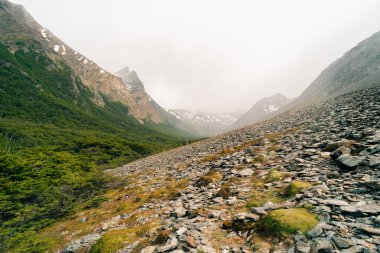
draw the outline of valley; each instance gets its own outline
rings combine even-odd
[[[309,252],[337,249],[346,252],[360,252],[364,249],[375,251],[380,242],[377,226],[380,212],[379,192],[379,147],[380,91],[378,87],[351,93],[298,111],[285,114],[252,126],[142,159],[106,172],[112,175],[126,179],[129,183],[108,195],[109,199],[96,209],[78,213],[69,221],[59,223],[45,231],[47,237],[55,235],[60,242],[63,238],[68,243],[65,252],[75,252],[94,245],[91,252],[196,252]],[[269,217],[277,219],[274,213],[289,210],[279,224],[269,222]],[[293,229],[309,230],[306,235],[291,236]],[[297,219],[306,219],[306,228],[297,223]]]
[[[266,82],[281,72],[276,62],[257,60],[252,69],[225,59],[228,69],[222,71],[222,63],[210,56],[210,50],[200,50],[201,55],[191,55],[193,44],[180,52],[168,50],[144,51],[144,44],[154,38],[171,34],[162,32],[138,41],[139,32],[128,34],[127,38],[139,44],[123,44],[114,38],[114,47],[122,45],[126,51],[135,49],[146,58],[139,63],[153,73],[165,75],[146,85],[143,77],[151,77],[147,72],[125,67],[130,59],[124,59],[119,71],[112,73],[70,46],[36,21],[23,6],[7,0],[0,0],[0,253],[140,253],[242,253],[380,253],[380,32],[375,33],[354,46],[324,69],[298,96],[291,98],[276,92]],[[235,76],[227,86],[229,96],[240,96],[237,103],[225,98],[215,98],[204,94],[218,93],[232,73],[245,73],[247,77]],[[166,105],[192,103],[193,110],[162,106],[153,98],[155,94],[167,97]],[[281,86],[286,85],[279,74],[276,89],[292,94]],[[251,91],[252,84],[256,90],[248,95],[239,90],[239,84]],[[198,110],[205,101],[210,105],[210,112]],[[158,65],[150,65],[156,54],[162,58]],[[164,45],[174,48],[182,43],[176,40]],[[97,38],[113,41],[102,33],[96,31]],[[161,72],[161,64],[170,66],[170,72]],[[216,108],[227,108],[227,112],[215,113]],[[266,57],[270,50],[256,49]],[[256,47],[250,44],[243,56]],[[257,99],[257,94],[275,94]],[[245,106],[250,108],[247,112],[236,110]],[[187,57],[197,59],[185,64]],[[272,72],[262,70],[269,64]],[[189,80],[195,87],[185,87]],[[148,93],[149,88],[157,93]]]

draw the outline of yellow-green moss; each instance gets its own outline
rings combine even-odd
[[[275,169],[271,169],[268,173],[266,177],[266,182],[273,182],[281,180],[284,176],[284,173],[280,172],[279,171]]]
[[[316,215],[309,213],[307,209],[303,208],[292,208],[290,209],[281,209],[275,210],[270,212],[259,221],[257,225],[258,230],[263,233],[271,235],[281,236],[298,232],[305,233],[309,230],[316,226],[318,222]]]
[[[93,253],[112,253],[124,247],[126,243],[129,244],[140,238],[144,237],[148,232],[151,228],[149,224],[144,224],[146,225],[139,226],[129,229],[123,229],[111,230],[104,234],[100,239],[93,247],[90,252]]]
[[[211,183],[218,182],[223,178],[222,174],[218,171],[214,170],[212,170],[207,173],[199,178],[195,184],[197,186],[206,186]]]
[[[309,188],[313,185],[311,183],[302,181],[293,181],[287,186],[285,195],[289,197],[293,197],[297,194],[298,194],[304,190]]]

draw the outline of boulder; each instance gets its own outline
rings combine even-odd
[[[336,161],[341,168],[349,170],[352,170],[356,168],[363,163],[364,163],[365,159],[365,157],[363,156],[352,156],[347,154],[343,154],[336,159]]]
[[[333,236],[332,239],[333,242],[337,247],[340,250],[349,248],[354,245],[353,241],[351,239],[339,237],[340,236]]]

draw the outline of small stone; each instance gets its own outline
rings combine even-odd
[[[343,169],[347,169],[350,170],[354,169],[360,165],[365,161],[365,157],[361,156],[358,157],[349,155],[347,154],[343,154],[336,159],[336,161]]]
[[[336,159],[342,155],[350,155],[351,151],[348,147],[342,146],[340,147],[335,150],[330,154],[332,158],[333,159],[335,160]]]
[[[213,201],[220,204],[224,203],[224,199],[221,197],[217,197],[213,199]]]
[[[330,214],[327,212],[322,212],[322,213],[318,215],[318,217],[319,221],[324,222],[329,222],[330,220]]]
[[[263,207],[267,210],[270,209],[272,209],[270,208],[274,205],[271,201],[267,201],[269,202],[264,203]]]
[[[333,247],[329,241],[323,238],[317,238],[312,241],[311,249],[311,253],[313,253],[332,252],[333,248]]]
[[[176,207],[174,210],[174,215],[177,217],[184,217],[186,214],[186,209],[184,207],[180,206],[181,207]]]
[[[149,246],[141,250],[141,253],[153,253],[155,251],[156,247],[154,246]]]
[[[321,235],[323,231],[322,227],[317,227],[319,226],[315,227],[314,229],[308,231],[307,234],[310,239],[316,238],[317,237]]]
[[[359,206],[358,209],[360,212],[368,214],[377,215],[375,214],[380,214],[380,205],[374,204],[366,204],[368,205]]]
[[[238,201],[236,197],[228,197],[230,198],[226,200],[226,204],[229,205],[233,205]]]
[[[323,200],[322,203],[327,205],[342,206],[347,206],[349,205],[346,201],[334,199],[325,199],[327,200]]]
[[[358,207],[351,205],[347,205],[349,206],[341,206],[340,208],[342,212],[349,213],[357,213],[358,211]]]
[[[320,155],[321,158],[326,159],[330,158],[330,154],[332,153],[328,152],[321,152]]]
[[[380,215],[378,216],[374,219],[374,221],[375,223],[379,225],[380,225]]]
[[[377,235],[380,236],[380,229],[378,228],[376,228],[364,225],[358,225],[357,227],[361,230],[369,234]]]
[[[332,239],[332,240],[334,243],[340,250],[349,248],[349,247],[353,246],[353,244],[352,240],[351,240],[347,238],[342,238],[337,236],[333,236]]]
[[[176,231],[176,233],[179,237],[180,236],[186,232],[187,230],[187,228],[186,227],[182,227],[180,228]]]
[[[250,211],[255,214],[262,215],[268,214],[267,213],[267,212],[265,208],[263,207],[252,207]]]
[[[310,253],[310,244],[308,242],[298,241],[297,240],[294,251],[296,253]]]
[[[245,169],[244,169],[238,172],[238,175],[242,177],[248,177],[253,175],[254,171],[251,169],[247,168]]]
[[[196,246],[196,244],[194,238],[195,237],[189,236],[187,236],[185,240],[185,241],[188,245],[189,246],[193,248],[197,247]]]

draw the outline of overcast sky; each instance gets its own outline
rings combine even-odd
[[[238,110],[246,110],[263,97],[279,92],[291,97],[297,96],[329,64],[365,38],[380,30],[380,1],[375,0],[233,0],[55,0],[12,0],[24,5],[31,14],[44,26],[72,47],[108,70],[114,72],[126,66],[136,70],[148,93],[164,108],[182,108],[210,112],[230,112]]]

